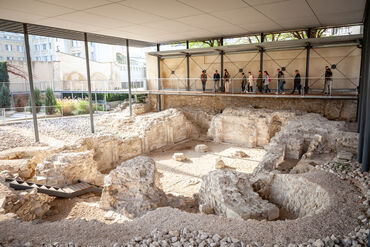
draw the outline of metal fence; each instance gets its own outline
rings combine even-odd
[[[291,94],[294,88],[294,77],[285,77],[285,82],[283,87],[284,91],[279,89],[279,85],[278,78],[271,78],[271,80],[268,84],[268,90],[263,79],[262,84],[262,93],[258,87],[258,79],[254,78],[253,82],[250,84],[250,88],[248,91],[248,81],[244,88],[242,78],[231,78],[227,80],[214,81],[211,77],[206,81],[204,91],[202,82],[200,78],[172,78],[150,79],[147,83],[151,85],[151,89],[155,88],[157,90],[159,84],[160,84],[160,88],[158,90],[167,91],[195,91],[213,93],[243,94],[272,93],[276,93],[280,91],[279,93]],[[324,77],[301,77],[300,90],[302,95],[306,95],[304,88],[306,79],[308,79],[308,94],[324,94],[325,92],[329,95],[357,95],[358,82],[360,78],[356,77],[336,77],[326,82],[328,86],[324,88],[326,81]],[[299,91],[296,87],[295,94]]]

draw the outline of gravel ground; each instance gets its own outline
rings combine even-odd
[[[17,147],[39,146],[43,146],[45,144],[36,143],[34,142],[34,138],[29,136],[25,136],[19,133],[16,133],[19,131],[15,130],[9,130],[2,127],[0,127],[0,151]],[[33,128],[33,126],[31,123],[31,127]]]
[[[288,243],[298,243],[314,239],[324,238],[333,235],[348,235],[358,224],[357,218],[362,214],[360,210],[364,210],[359,190],[347,180],[342,180],[335,175],[319,170],[314,172],[300,175],[315,183],[319,184],[330,193],[330,206],[317,215],[300,218],[295,220],[275,221],[265,221],[228,219],[213,215],[193,214],[170,208],[160,208],[132,221],[128,221],[120,224],[112,224],[108,225],[94,220],[88,221],[79,219],[35,224],[35,222],[21,222],[3,215],[0,216],[0,240],[5,245],[30,242],[36,246],[51,243],[71,243],[86,246],[112,246],[117,243],[123,244],[138,236],[149,236],[154,229],[162,232],[179,231],[185,228],[194,231],[203,231],[212,235],[217,234],[238,239],[247,243],[256,242],[270,244],[279,243],[283,246],[288,246]]]

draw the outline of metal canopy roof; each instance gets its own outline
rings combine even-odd
[[[200,55],[216,55],[221,52],[228,53],[233,53],[252,52],[257,51],[261,49],[267,50],[292,49],[303,48],[309,45],[313,47],[343,46],[350,45],[360,45],[363,35],[359,35],[338,36],[334,37],[313,38],[307,39],[301,39],[285,41],[266,42],[253,44],[237,45],[223,46],[207,48],[189,49],[174,50],[168,51],[150,52],[149,54],[153,56],[168,57],[172,57],[183,56],[189,54],[193,56]]]
[[[37,35],[41,36],[59,38],[84,41],[84,32],[46,26],[37,25],[33,24],[27,24],[28,32],[31,35]],[[101,43],[115,45],[126,45],[126,40],[128,39],[122,38],[109,36],[90,33],[87,33],[87,38],[89,42]],[[0,19],[0,31],[12,32],[19,33],[23,33],[23,23],[12,21]],[[143,41],[133,40],[129,40],[129,45],[132,47],[144,47],[153,46],[156,44]]]
[[[354,24],[362,23],[366,0],[76,0],[0,0],[0,18],[14,21],[96,34],[159,43],[163,43],[171,41],[193,40],[215,37],[227,37],[264,32],[284,31],[289,30],[306,29],[310,27],[321,27]]]

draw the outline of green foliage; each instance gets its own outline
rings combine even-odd
[[[9,77],[7,67],[7,63],[5,62],[0,62],[0,87],[1,89],[4,84],[9,88]]]
[[[128,94],[115,94],[109,93],[106,98],[107,102],[119,101],[123,101],[127,99],[128,99]]]
[[[45,97],[44,102],[46,114],[50,115],[56,113],[56,99],[53,90],[49,87],[48,87],[45,93]]]
[[[126,64],[127,62],[126,56],[125,56],[121,53],[117,52],[116,55],[116,61],[120,64]]]
[[[145,103],[146,101],[147,95],[145,94],[141,95],[137,95],[137,99],[138,103]]]
[[[42,103],[41,97],[41,93],[39,89],[37,88],[35,88],[34,91],[35,103],[36,109],[36,113],[39,113],[41,109]],[[30,111],[32,112],[32,108],[31,97],[30,95],[29,102],[29,106],[31,107]]]
[[[10,99],[10,92],[8,87],[4,82],[0,90],[0,108],[9,108],[11,106]]]

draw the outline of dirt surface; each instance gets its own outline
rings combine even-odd
[[[193,214],[170,208],[160,208],[132,221],[128,221],[121,224],[107,224],[93,220],[89,221],[81,220],[65,220],[54,222],[47,222],[35,224],[34,222],[21,222],[0,214],[0,239],[14,238],[23,243],[30,241],[36,245],[58,242],[67,243],[72,241],[76,244],[87,246],[110,246],[116,243],[123,243],[133,237],[147,235],[154,229],[166,231],[175,230],[186,227],[192,230],[200,230],[214,234],[216,233],[226,236],[234,237],[246,242],[280,243],[285,244],[294,242],[299,243],[312,238],[317,239],[333,234],[338,235],[348,234],[356,225],[356,219],[360,212],[361,202],[357,188],[348,182],[341,180],[334,175],[321,171],[294,176],[302,176],[315,183],[319,184],[330,193],[330,206],[317,215],[304,217],[296,220],[272,221],[268,222],[264,221],[227,219],[213,215]]]
[[[215,170],[215,161],[219,156],[224,161],[225,165],[238,171],[247,173],[251,173],[266,152],[262,149],[254,148],[245,148],[234,144],[218,143],[202,140],[204,141],[191,141],[180,143],[170,148],[161,149],[148,155],[156,161],[156,166],[158,170],[162,175],[160,180],[164,191],[175,195],[191,196],[199,191],[201,178],[203,175],[207,175],[210,171]],[[177,153],[179,152],[184,153],[188,160],[182,162],[173,160],[172,157],[173,153]],[[206,144],[208,147],[208,152],[204,153],[199,153],[194,151],[194,147],[198,144]],[[242,151],[250,157],[243,158],[233,157],[233,154],[237,151]]]

